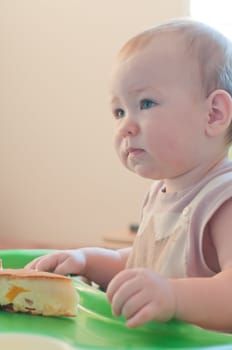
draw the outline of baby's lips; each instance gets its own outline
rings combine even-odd
[[[144,149],[136,147],[129,147],[126,151],[126,152],[128,155],[131,154],[136,154],[140,153],[144,151]]]

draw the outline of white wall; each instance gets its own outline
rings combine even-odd
[[[141,30],[171,17],[184,16],[188,14],[188,0],[182,0],[55,0],[0,0],[0,168],[0,242],[20,240],[23,247],[27,242],[36,246],[67,246],[97,244],[104,233],[124,228],[130,223],[138,220],[141,201],[150,182],[140,178],[124,169],[115,155],[112,143],[112,138],[114,123],[108,109],[107,85],[108,75],[115,54],[124,41]]]

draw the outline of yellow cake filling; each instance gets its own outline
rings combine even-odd
[[[15,285],[12,285],[12,286],[5,296],[7,300],[8,299],[11,303],[20,293],[26,292],[29,292],[29,290],[23,288]]]

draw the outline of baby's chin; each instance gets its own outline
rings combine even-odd
[[[144,166],[139,164],[140,165],[130,166],[132,165],[127,165],[126,168],[137,175],[143,178],[153,180],[159,180],[163,179],[162,175],[153,169],[150,169]]]
[[[163,179],[163,178],[158,170],[151,167],[150,167],[146,164],[140,162],[136,162],[128,160],[128,157],[119,156],[121,155],[119,153],[118,155],[120,160],[122,164],[126,169],[143,178],[153,180],[158,180]]]

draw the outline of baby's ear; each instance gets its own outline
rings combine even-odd
[[[214,91],[210,94],[207,100],[208,106],[208,116],[205,131],[208,136],[213,137],[224,133],[229,126],[231,122],[232,116],[232,99],[230,95],[224,90],[219,89]]]

